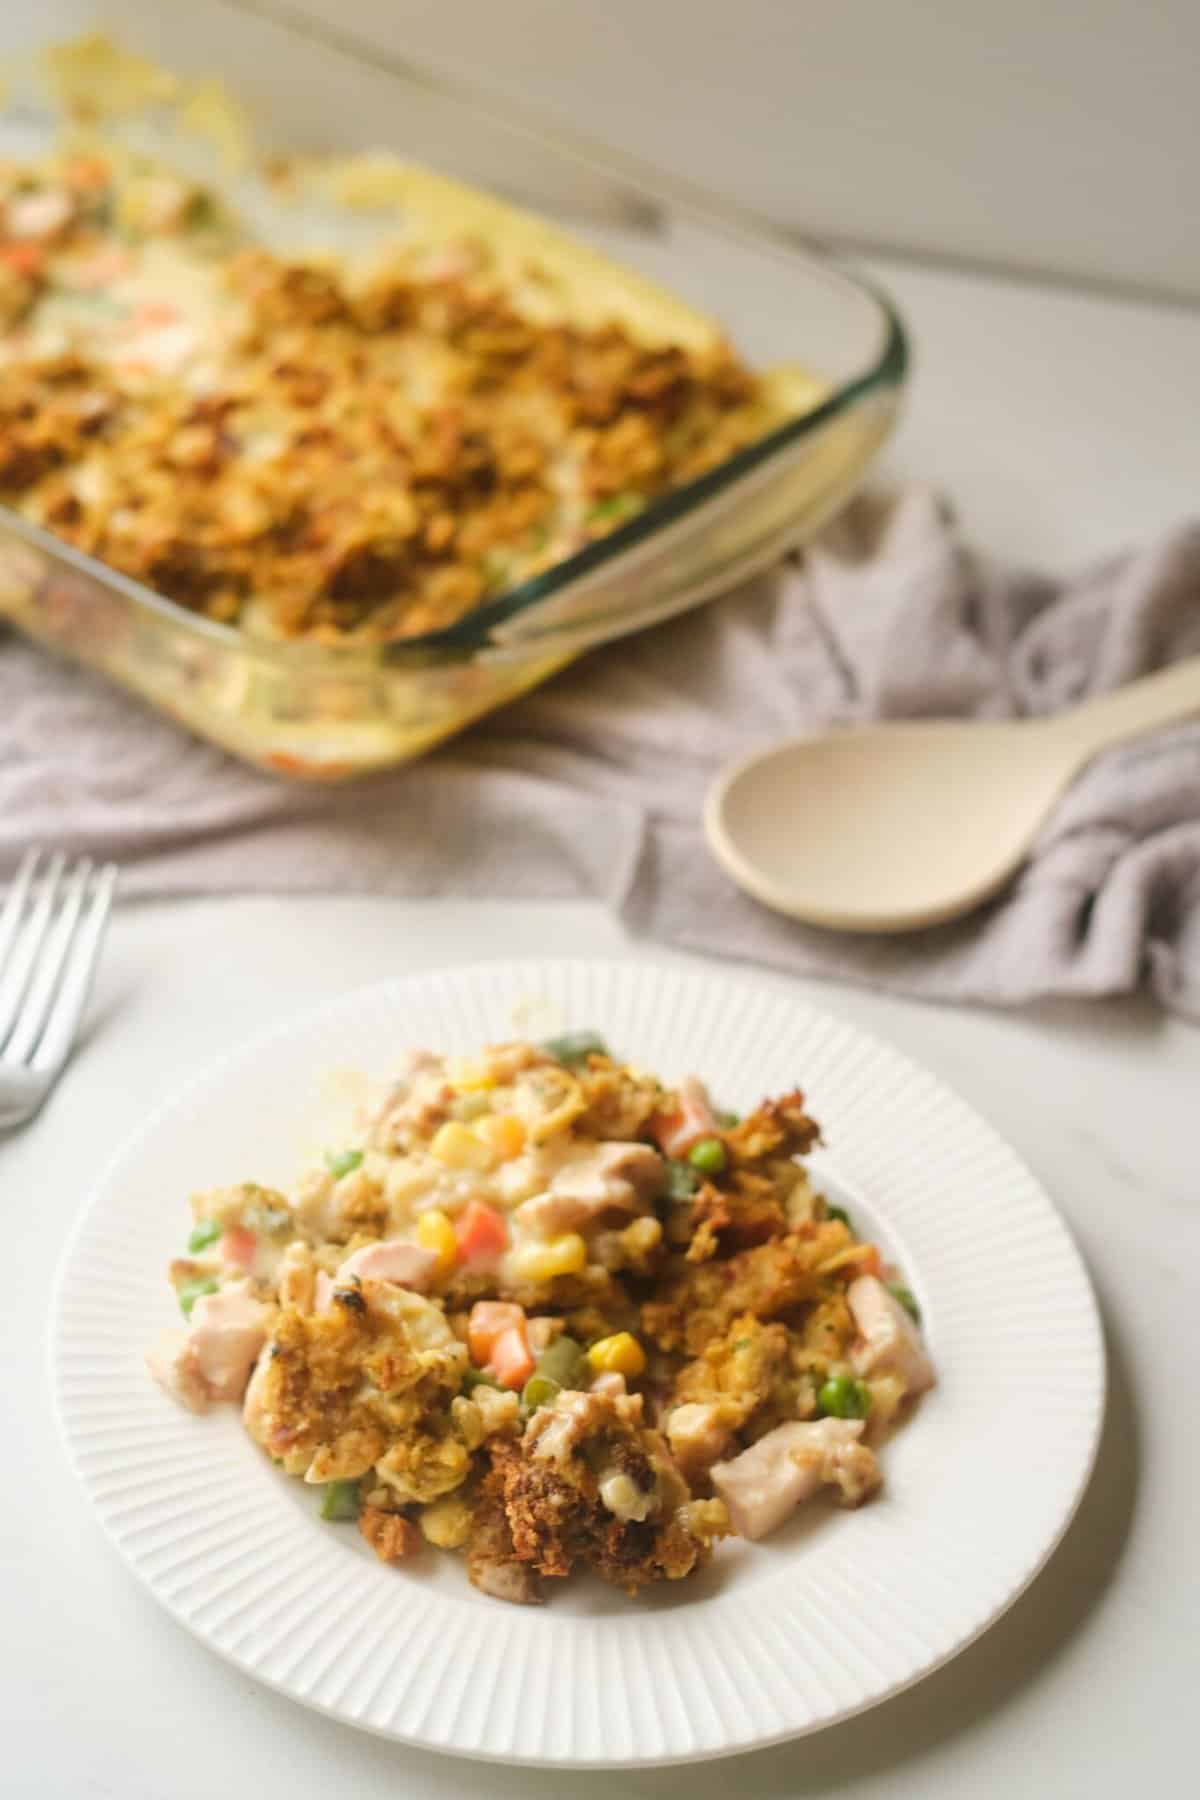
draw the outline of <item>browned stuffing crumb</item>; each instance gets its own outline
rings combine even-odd
[[[359,1516],[359,1531],[384,1563],[394,1563],[412,1556],[421,1549],[423,1541],[421,1532],[416,1525],[402,1515],[367,1505],[361,1508]]]
[[[154,172],[155,206],[146,211],[147,171],[135,164],[77,193],[69,159],[36,165],[0,164],[0,171],[0,415],[0,497],[65,540],[208,618],[286,637],[402,639],[448,626],[477,604],[609,532],[664,490],[689,481],[762,433],[769,421],[759,384],[723,343],[704,350],[639,342],[618,322],[586,326],[536,317],[481,244],[448,245],[441,256],[399,248],[367,278],[332,261],[290,259],[241,243],[239,229],[197,189],[165,169]],[[205,307],[194,327],[136,291],[137,272],[164,251],[205,279]],[[74,320],[65,354],[38,328],[41,319]],[[70,205],[52,235],[37,221],[66,195]]]

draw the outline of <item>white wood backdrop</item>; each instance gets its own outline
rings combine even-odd
[[[401,54],[425,58],[528,103],[823,237],[1200,298],[1200,0],[734,0],[292,0],[293,6]]]
[[[424,60],[704,184],[825,241],[1200,300],[1200,0],[763,0],[220,0],[212,7],[178,0],[0,0],[0,41],[44,37],[83,21],[146,16],[159,39],[175,20],[211,40],[218,61],[222,6],[303,16],[396,56]]]

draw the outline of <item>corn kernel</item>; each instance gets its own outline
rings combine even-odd
[[[441,1278],[448,1274],[456,1264],[458,1256],[457,1240],[453,1223],[443,1210],[431,1208],[422,1212],[417,1219],[415,1229],[417,1242],[424,1248],[433,1252],[438,1258],[434,1273],[436,1277]]]
[[[587,1264],[587,1247],[584,1239],[577,1233],[568,1233],[543,1243],[527,1245],[514,1252],[512,1262],[514,1275],[520,1280],[536,1283],[548,1282],[559,1276],[582,1273]]]
[[[484,1172],[494,1165],[495,1157],[491,1147],[471,1129],[460,1121],[451,1120],[439,1127],[430,1144],[430,1153],[451,1168]]]
[[[523,1121],[513,1114],[492,1114],[476,1122],[475,1131],[494,1151],[502,1161],[517,1157],[525,1147],[526,1133]]]
[[[662,1240],[663,1233],[660,1221],[652,1216],[643,1216],[633,1221],[620,1235],[620,1241],[627,1255],[635,1261],[646,1257],[658,1247]]]
[[[644,1350],[636,1338],[630,1332],[621,1332],[598,1341],[589,1347],[586,1357],[595,1373],[618,1373],[628,1377],[636,1377],[643,1372],[646,1362]]]
[[[450,1059],[446,1065],[447,1079],[457,1092],[464,1093],[488,1090],[496,1086],[496,1078],[488,1062],[477,1058]]]

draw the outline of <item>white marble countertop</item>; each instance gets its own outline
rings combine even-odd
[[[1200,1221],[1190,1145],[1200,1081],[1200,1033],[1138,1003],[1043,1008],[1017,1017],[935,1009],[856,991],[795,985],[934,1067],[1003,1132],[1043,1179],[1073,1226],[1099,1287],[1109,1334],[1112,1397],[1097,1472],[1075,1524],[1049,1567],[1007,1617],[947,1669],[861,1719],[794,1745],[702,1769],[576,1779],[457,1763],[363,1738],[252,1685],[194,1642],[143,1595],[99,1535],[57,1443],[45,1370],[45,1330],[53,1272],[69,1225],[94,1172],[149,1108],[220,1051],[266,1020],[373,977],[487,954],[639,952],[597,906],[259,900],[179,902],[118,911],[98,986],[88,1040],[58,1093],[32,1128],[0,1145],[0,1188],[9,1238],[10,1285],[0,1316],[0,1366],[11,1467],[0,1496],[4,1628],[0,1633],[0,1789],[55,1800],[241,1800],[283,1793],[301,1800],[490,1796],[744,1796],[1008,1800],[1014,1792],[1125,1800],[1132,1789],[1178,1790],[1192,1752],[1200,1560],[1192,1518],[1198,1457],[1194,1369],[1200,1360]],[[1194,396],[1200,389],[1200,316],[888,266],[919,343],[920,377],[892,466],[948,484],[979,539],[997,551],[1060,565],[1165,525],[1195,503]]]

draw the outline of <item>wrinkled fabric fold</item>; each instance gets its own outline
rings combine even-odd
[[[1042,716],[1200,650],[1200,525],[1187,524],[1144,549],[1107,559],[1063,581],[996,567],[972,555],[942,499],[923,488],[889,499],[864,497],[803,557],[681,620],[599,651],[417,764],[336,789],[291,786],[238,764],[89,674],[55,661],[11,634],[0,642],[0,871],[11,872],[24,848],[39,842],[119,859],[127,895],[320,891],[525,898],[597,897],[611,904],[637,932],[684,948],[946,1001],[1016,1005],[1049,995],[1102,996],[1146,987],[1169,1009],[1200,1017],[1200,722],[1183,724],[1103,755],[1081,775],[1047,823],[1030,862],[1009,890],[971,919],[904,938],[861,938],[809,929],[775,916],[739,892],[707,855],[700,822],[704,792],[723,765],[774,739],[828,723],[933,716]],[[969,805],[948,771],[947,806]],[[799,815],[780,824],[803,837]]]

